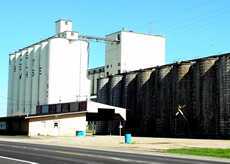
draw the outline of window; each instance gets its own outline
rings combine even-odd
[[[112,69],[112,64],[110,66]]]
[[[65,21],[65,25],[68,25],[68,21]]]
[[[109,65],[107,65],[106,68],[109,68]]]
[[[109,72],[105,73],[108,75],[106,76],[109,76]]]
[[[66,113],[64,112],[69,112],[70,110],[70,104],[68,103],[64,103],[66,104],[61,104],[61,112]]]
[[[120,40],[120,34],[117,34],[117,40],[121,41]]]
[[[120,63],[116,64],[119,66],[120,66]]]
[[[71,36],[74,36],[74,32],[71,32]]]
[[[54,124],[54,128],[57,127],[58,127],[58,123],[56,121]]]
[[[40,65],[39,70],[39,75],[42,75],[42,67]]]
[[[117,71],[119,75],[121,72],[120,70]]]
[[[32,78],[34,75],[34,69],[32,69]]]

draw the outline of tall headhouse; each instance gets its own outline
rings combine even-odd
[[[154,35],[138,33],[131,31],[121,31],[106,35],[106,38],[111,39],[116,39],[121,41],[117,44],[106,44],[105,57],[105,68],[106,76],[111,75],[127,72],[143,69],[165,64],[165,38],[158,35]]]
[[[21,49],[9,55],[9,71],[7,115],[16,115],[35,114],[37,105],[55,104],[59,103],[72,102],[79,100],[86,99],[89,95],[89,81],[87,77],[88,61],[88,40],[79,39],[79,33],[72,30],[72,22],[68,20],[58,20],[56,23],[56,35]]]

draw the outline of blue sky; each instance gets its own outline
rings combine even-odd
[[[74,0],[56,1],[52,0],[48,1],[43,0],[35,1],[23,0],[17,1],[10,0],[6,1],[2,1],[0,7],[0,100],[0,116],[4,116],[6,112],[8,74],[8,53],[24,47],[54,34],[54,22],[61,18],[72,19],[74,26],[74,30],[83,34],[101,36],[117,31],[123,28],[134,31],[155,34],[159,34],[165,36],[167,40],[166,55],[166,63],[171,63],[180,60],[184,60],[217,54],[221,53],[230,52],[230,33],[229,29],[230,25],[230,12],[229,8],[230,4],[230,0],[194,0],[190,1],[180,0],[163,0],[159,1],[153,0],[118,0],[114,1],[110,0],[102,0],[98,1],[86,0]],[[90,54],[90,67],[100,66],[104,64],[104,51],[102,43],[92,43]]]

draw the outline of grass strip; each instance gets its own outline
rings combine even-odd
[[[221,148],[179,148],[177,149],[169,149],[166,151],[167,153],[180,154],[192,155],[203,156],[217,157],[224,158],[230,158],[230,148],[223,149]]]

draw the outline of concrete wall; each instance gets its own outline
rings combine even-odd
[[[122,43],[122,41],[119,43],[112,43],[108,42],[106,45],[105,50],[105,76],[113,75],[118,74],[118,70],[121,70],[121,65],[120,67],[121,61],[121,59],[123,54],[121,53],[122,51],[121,47]],[[121,34],[119,31],[118,33],[114,33],[110,35],[106,36],[109,39],[115,39],[120,38],[118,37],[122,35]]]
[[[38,135],[45,136],[74,136],[76,135],[76,131],[85,131],[86,129],[87,123],[85,114],[79,114],[79,116],[70,117],[64,118],[43,118],[31,119],[29,122],[29,136],[40,136]]]
[[[72,31],[72,21],[68,20],[59,20],[57,21],[56,22],[56,32],[57,34],[60,33],[67,31]]]
[[[106,50],[105,69],[106,75],[112,75],[117,74],[120,72],[122,73],[152,67],[165,64],[165,38],[158,36],[143,34],[132,32],[125,31],[121,31],[121,32],[114,33],[110,35],[107,35],[107,38],[112,39],[119,39],[120,37],[120,43],[107,43],[106,46]]]

